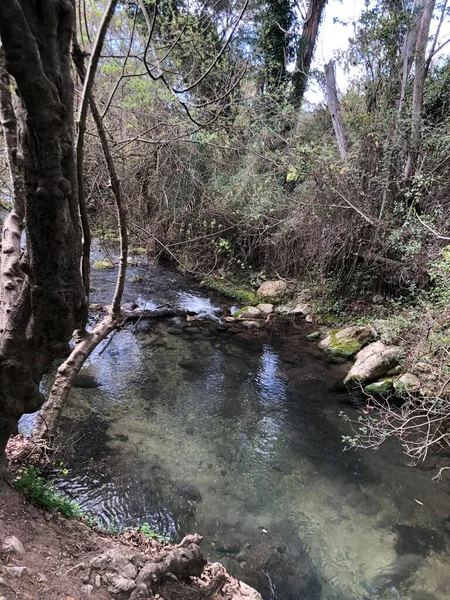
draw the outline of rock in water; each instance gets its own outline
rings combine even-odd
[[[331,331],[326,338],[319,343],[319,347],[330,355],[342,358],[350,358],[360,351],[362,347],[372,339],[372,332],[368,327],[358,326],[353,326],[338,330]]]
[[[386,375],[390,370],[398,364],[401,354],[401,349],[398,347],[385,345],[381,340],[368,345],[357,354],[356,361],[348,373],[343,382],[347,385],[356,385],[370,383],[379,379]]]
[[[248,306],[243,308],[236,313],[235,312],[234,317],[240,320],[260,318],[264,316],[264,314],[256,307],[250,306]]]
[[[262,304],[258,304],[256,307],[259,311],[265,315],[271,314],[272,313],[274,308],[273,304],[267,303],[260,303]]]
[[[95,379],[95,377],[89,374],[81,372],[76,377],[74,386],[78,388],[90,389],[94,389],[100,387],[100,383]]]
[[[279,280],[274,280],[272,281],[267,281],[263,282],[257,291],[257,295],[262,297],[273,298],[278,298],[286,293],[287,289],[287,285],[285,281]]]
[[[383,379],[370,384],[364,387],[364,391],[369,394],[381,394],[388,393],[392,390],[393,386],[393,380],[391,376],[387,378]]]

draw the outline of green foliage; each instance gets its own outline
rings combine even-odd
[[[156,540],[161,542],[170,541],[170,537],[161,535],[155,532],[147,522],[141,525],[139,529],[139,532],[149,539],[156,539]]]
[[[83,516],[83,512],[79,506],[74,502],[62,497],[58,491],[51,482],[44,478],[38,468],[30,466],[20,470],[13,481],[13,485],[17,490],[25,495],[29,500],[45,510],[49,512],[58,512],[67,518],[75,518],[79,519]]]
[[[432,294],[433,299],[437,305],[446,307],[450,306],[450,243],[441,250],[439,259],[431,264],[429,271],[430,277],[434,284],[434,288]]]

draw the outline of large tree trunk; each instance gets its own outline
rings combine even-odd
[[[10,125],[11,120],[2,115],[6,135],[17,133],[17,149],[8,155],[13,181],[20,183],[20,177],[25,183],[24,199],[15,190],[14,209],[4,227],[0,281],[0,460],[3,455],[6,442],[22,414],[38,410],[43,400],[39,387],[43,373],[67,345],[73,331],[82,323],[88,308],[80,272],[81,242],[73,141],[73,86],[71,78],[70,49],[74,24],[74,0],[48,0],[44,2],[31,2],[24,0],[0,0],[0,37],[5,58],[2,80],[6,82],[8,75],[14,78],[17,89],[13,112],[18,126]],[[26,221],[26,247],[23,253],[20,245],[23,216]],[[13,156],[21,156],[24,160],[16,160]]]
[[[300,108],[305,93],[319,29],[327,0],[309,0],[308,10],[306,18],[298,45],[296,64],[292,79],[292,83],[291,102],[295,108]]]

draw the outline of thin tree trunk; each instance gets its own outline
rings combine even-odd
[[[292,84],[291,101],[294,107],[298,109],[301,106],[306,89],[320,24],[322,19],[327,0],[309,0],[308,10],[297,50],[297,56],[295,68],[292,78]]]
[[[333,124],[333,126],[342,161],[346,158],[348,151],[348,145],[346,133],[341,118],[339,101],[337,93],[335,74],[335,64],[331,61],[324,66],[327,94],[327,101]]]
[[[76,147],[78,190],[78,197],[83,235],[82,268],[82,274],[84,286],[87,294],[89,293],[90,269],[90,255],[91,237],[86,206],[84,186],[84,140],[86,128],[86,122],[90,99],[94,84],[97,67],[106,34],[118,3],[118,0],[109,0],[108,4],[105,10],[93,48],[86,75],[83,81],[83,89],[77,124],[78,132]]]
[[[424,85],[426,73],[426,48],[428,43],[430,27],[431,22],[435,5],[435,0],[429,0],[424,9],[422,15],[416,44],[415,55],[415,69],[412,106],[411,129],[409,151],[404,171],[403,180],[407,181],[411,179],[415,172],[420,146],[422,127],[422,116]]]
[[[401,83],[401,89],[398,110],[399,116],[403,107],[406,96],[408,79],[414,60],[415,51],[423,12],[427,0],[418,0],[414,2],[411,13],[413,20],[411,26],[406,35],[402,50],[400,75]]]

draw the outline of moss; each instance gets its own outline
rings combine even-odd
[[[208,278],[203,281],[207,286],[218,291],[228,297],[246,304],[248,306],[254,306],[256,305],[261,301],[253,291],[243,288],[238,287],[228,281],[211,278]]]
[[[377,393],[379,394],[388,393],[392,390],[393,386],[393,378],[386,378],[370,384],[364,387],[364,391],[370,394]]]
[[[97,261],[93,263],[93,267],[100,270],[113,269],[114,265],[110,260],[106,259],[102,261]]]
[[[147,249],[143,247],[134,247],[130,249],[130,254],[139,255],[146,255],[147,253]]]
[[[362,346],[358,340],[352,339],[353,340],[339,339],[337,337],[337,333],[341,330],[332,330],[329,334],[331,341],[329,348],[329,351],[333,354],[346,358],[350,358],[360,350]]]
[[[134,283],[142,282],[142,277],[136,274],[132,277],[131,281]]]

